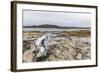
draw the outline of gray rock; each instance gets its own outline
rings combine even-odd
[[[62,35],[58,36],[51,40],[53,41],[50,41],[49,46],[49,50],[48,50],[46,58],[44,58],[44,61],[57,61],[70,60],[74,60],[78,59],[76,60],[81,60],[90,59],[91,57],[91,50],[90,46],[91,48],[90,41],[90,37],[79,37],[81,38],[75,37],[71,37],[70,36],[66,37],[67,36],[60,36]],[[23,62],[36,62],[36,60],[34,60],[36,55],[37,55],[37,52],[35,52],[36,46],[35,48],[34,42],[35,44],[35,40],[33,41],[29,42],[31,41],[24,42],[23,49],[24,50],[23,55]],[[31,36],[34,36],[34,39],[38,39],[36,38],[41,36],[40,35],[35,33],[36,34],[32,33],[34,34],[30,33],[33,34],[28,37],[29,34],[24,34],[27,36],[24,36],[28,38],[26,39],[31,39]],[[68,37],[70,37],[71,38],[69,39]]]

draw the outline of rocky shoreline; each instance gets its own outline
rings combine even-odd
[[[52,40],[49,44],[49,49],[47,53],[47,56],[42,58],[41,59],[37,61],[35,57],[37,53],[35,52],[35,48],[36,48],[34,44],[35,43],[35,39],[36,39],[46,33],[42,32],[41,34],[40,32],[36,33],[37,32],[27,33],[29,32],[25,33],[24,32],[23,47],[23,62],[27,62],[25,63],[29,62],[48,61],[60,61],[67,60],[65,61],[70,60],[82,60],[91,59],[91,48],[90,37],[77,37],[69,36],[71,39],[69,39],[68,40],[68,35],[65,35],[59,36],[53,39]]]

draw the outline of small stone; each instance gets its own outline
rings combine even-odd
[[[77,53],[79,54],[75,57],[80,60],[81,58],[82,60],[82,54],[81,53]]]

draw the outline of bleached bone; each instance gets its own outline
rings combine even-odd
[[[48,48],[48,44],[51,39],[56,36],[55,34],[51,33],[47,33],[41,37],[38,38],[35,43],[36,49],[36,51],[38,51],[37,57],[46,56],[46,55]]]

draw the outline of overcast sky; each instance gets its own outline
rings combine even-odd
[[[78,27],[90,27],[91,23],[91,13],[87,13],[79,12],[81,13],[71,12],[59,12],[45,11],[33,11],[23,10],[23,26],[30,26],[34,25],[49,24],[63,26]]]

